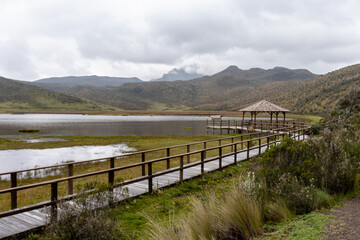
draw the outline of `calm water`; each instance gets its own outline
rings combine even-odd
[[[10,150],[4,150],[0,151],[0,173],[9,172],[9,171],[25,169],[44,166],[52,165],[66,162],[71,161],[78,161],[102,158],[114,156],[118,156],[122,155],[127,152],[136,150],[134,148],[130,148],[125,144],[114,144],[116,145],[98,146],[83,146],[69,147],[49,149],[32,149]],[[4,176],[1,178],[9,178],[9,176]]]
[[[52,141],[61,141],[61,139],[53,138],[41,138],[41,136],[62,136],[66,135],[97,136],[132,135],[155,136],[178,136],[206,134],[206,121],[210,117],[200,116],[116,116],[94,115],[68,114],[0,114],[0,137],[10,137],[29,142]],[[79,161],[107,157],[121,154],[132,150],[124,144],[119,145],[99,146],[88,146],[48,149],[39,150],[35,149],[10,150],[0,151],[0,173],[15,170],[31,168],[38,166],[52,165],[68,161]],[[40,129],[39,133],[31,134],[19,133],[18,129]],[[242,118],[226,118],[225,116],[224,120],[240,119]]]
[[[0,136],[29,136],[30,134],[22,133],[17,132],[20,129],[39,129],[41,133],[31,134],[32,136],[45,136],[49,135],[56,136],[72,135],[89,136],[103,136],[126,135],[161,136],[175,136],[198,135],[206,134],[206,120],[211,118],[204,116],[116,116],[94,115],[68,114],[0,114]],[[225,116],[224,120],[233,119],[241,119],[239,118],[226,118]]]

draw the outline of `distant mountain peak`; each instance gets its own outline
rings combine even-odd
[[[164,75],[160,78],[151,80],[152,81],[167,81],[186,80],[191,80],[197,78],[203,77],[204,75],[196,73],[197,72],[192,73],[186,72],[184,68],[176,69],[178,68],[173,68],[173,69],[168,72],[169,73],[163,74]]]
[[[235,65],[231,65],[224,70],[225,71],[239,71],[242,70]]]

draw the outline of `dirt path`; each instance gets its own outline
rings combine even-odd
[[[340,207],[336,207],[330,212],[328,214],[335,217],[333,223],[328,225],[328,232],[326,235],[325,239],[330,240],[338,240],[342,239],[347,240],[360,240],[360,198],[351,198],[353,199],[343,200],[344,205]]]

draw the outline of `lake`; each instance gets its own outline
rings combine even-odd
[[[99,146],[81,146],[46,149],[31,149],[9,150],[0,150],[0,157],[1,162],[0,169],[0,173],[31,168],[58,164],[71,161],[74,162],[93,159],[96,159],[114,156],[119,156],[136,149],[128,147],[126,144],[113,144],[115,145]],[[0,179],[9,179],[9,175],[3,175]],[[34,172],[30,172],[31,175]]]
[[[211,118],[204,116],[119,116],[97,115],[67,114],[0,114],[0,136],[63,136],[68,135],[91,136],[104,136],[127,135],[158,136],[175,136],[198,135],[206,134],[206,120]],[[32,134],[17,132],[21,129],[39,129],[41,132]],[[232,117],[224,117],[223,120],[235,119],[239,120],[242,118]]]

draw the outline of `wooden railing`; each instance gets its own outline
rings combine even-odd
[[[209,128],[223,130],[247,130],[252,129],[269,130],[286,127],[290,127],[295,125],[298,126],[305,126],[305,123],[300,121],[285,121],[281,120],[277,121],[263,120],[254,121],[250,120],[229,120],[217,119],[213,119],[211,120],[207,120],[206,126]]]
[[[179,171],[179,179],[183,182],[183,170],[189,168],[201,165],[201,174],[204,174],[204,164],[213,161],[219,160],[219,168],[222,168],[222,158],[234,155],[234,163],[237,163],[237,153],[247,152],[247,160],[249,157],[249,152],[254,149],[258,148],[260,153],[262,147],[269,146],[278,142],[285,136],[296,137],[300,140],[300,136],[304,136],[308,128],[300,124],[292,124],[290,126],[274,129],[270,132],[259,132],[243,135],[192,143],[137,152],[123,155],[77,162],[68,163],[9,172],[4,173],[0,173],[0,176],[10,175],[10,188],[0,190],[0,195],[5,194],[10,194],[11,200],[11,210],[0,213],[0,217],[9,216],[15,214],[49,206],[56,212],[57,204],[60,200],[69,200],[78,197],[78,194],[73,194],[73,180],[107,173],[108,191],[113,191],[114,188],[146,180],[148,181],[148,190],[151,194],[153,190],[153,178],[159,176],[173,172]],[[23,172],[40,170],[50,168],[58,168],[60,167],[67,168],[68,176],[32,184],[17,186],[17,176]],[[49,201],[39,203],[19,208],[17,195],[18,191],[46,186],[51,186],[51,195]],[[109,168],[102,170],[81,174],[73,175],[74,165],[83,164],[99,161],[109,161]],[[141,176],[116,183],[114,177],[116,172],[137,167],[141,167]],[[123,166],[115,167],[115,161],[126,156],[132,156],[139,155],[141,162],[131,164]],[[58,185],[63,182],[67,182],[69,195],[59,198],[58,193]],[[146,154],[156,151],[165,151],[167,156],[155,159],[146,160]],[[159,162],[166,162],[166,170],[159,172],[154,172],[153,165]],[[187,151],[184,153],[171,155],[171,150],[186,146]],[[205,158],[208,151],[218,151],[218,155],[210,158]],[[170,160],[179,159],[178,167],[170,168]],[[199,150],[191,151],[190,147],[197,144],[203,144],[203,148]],[[190,156],[199,155],[200,161],[190,163]],[[207,147],[207,143],[217,141],[220,145],[213,147]],[[229,140],[232,142],[222,145],[223,140]],[[229,152],[225,154],[224,148],[228,148]],[[187,165],[183,164],[186,159]]]

